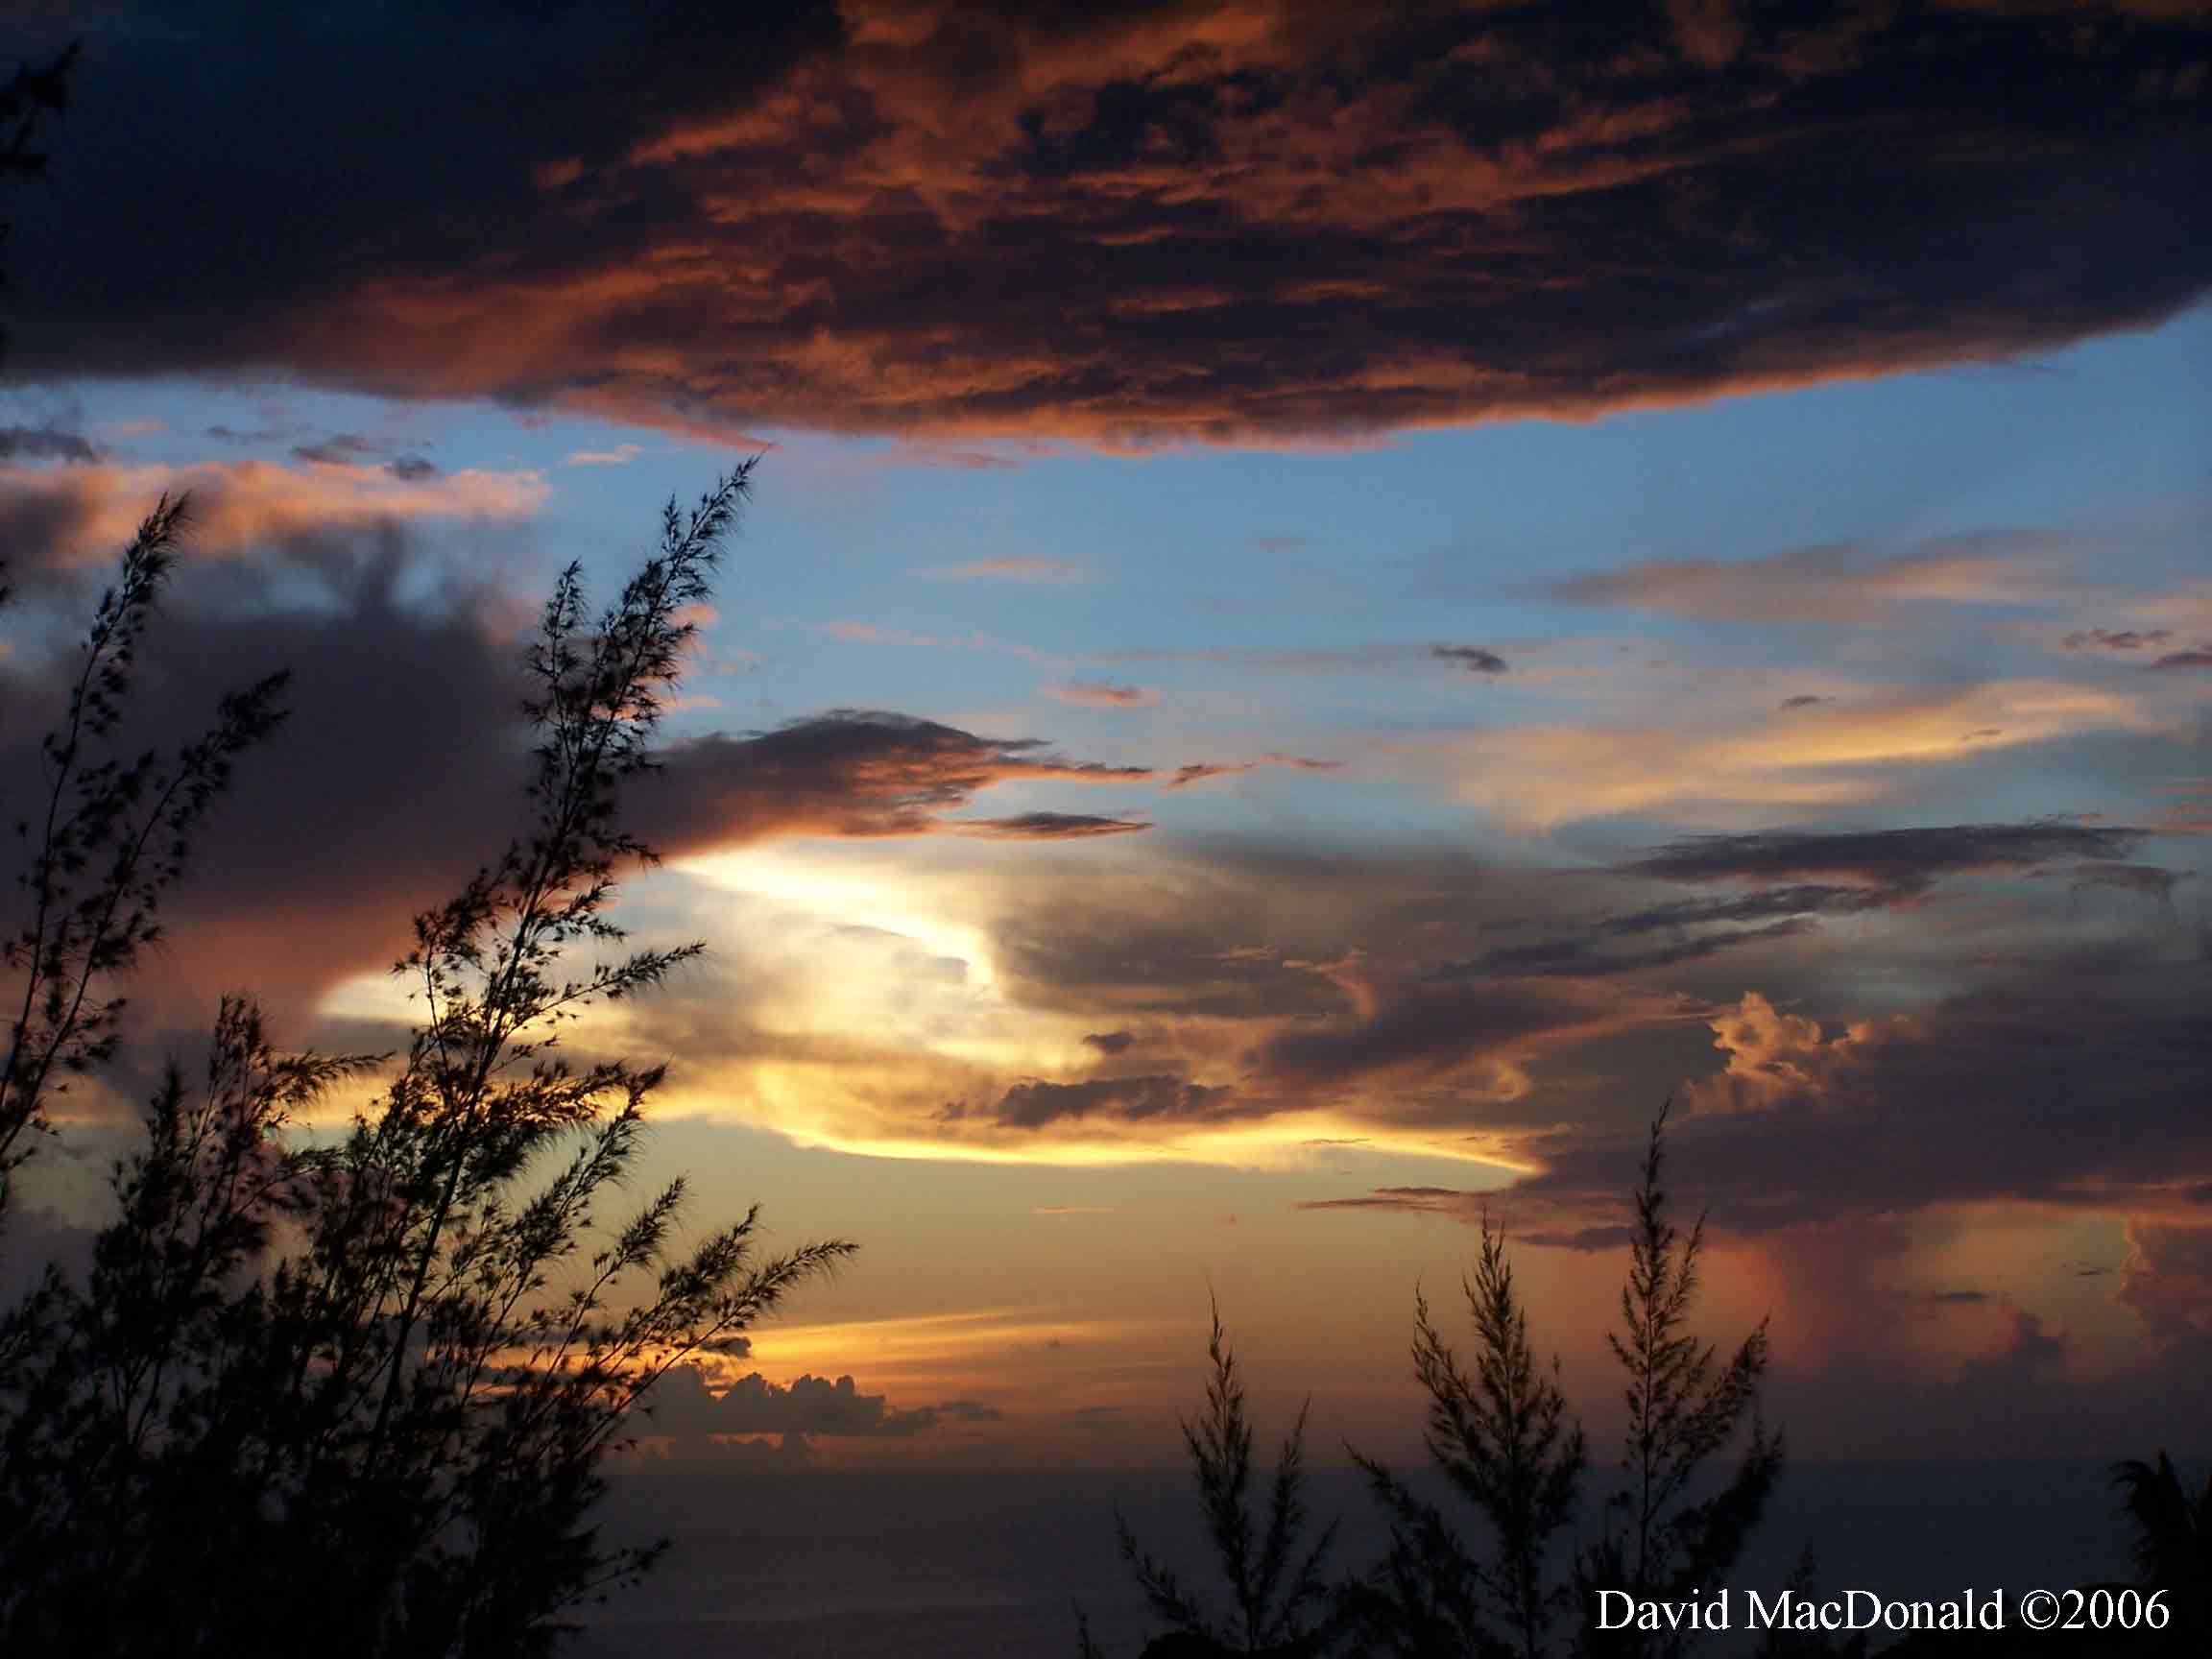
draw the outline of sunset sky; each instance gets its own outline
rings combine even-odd
[[[248,768],[142,985],[123,1094],[245,985],[299,1045],[390,1047],[409,919],[499,849],[523,805],[517,645],[555,570],[577,559],[605,596],[650,545],[660,507],[758,452],[757,487],[634,819],[666,862],[623,891],[640,939],[710,941],[709,958],[587,1039],[673,1068],[652,1166],[695,1175],[699,1223],[760,1199],[778,1238],[857,1238],[853,1267],[665,1399],[671,1455],[1037,1467],[1170,1461],[1215,1294],[1271,1415],[1312,1394],[1317,1455],[1417,1444],[1407,1343],[1416,1285],[1449,1305],[1484,1210],[1510,1229],[1538,1339],[1602,1433],[1625,1193],[1647,1119],[1671,1093],[1674,1189],[1711,1215],[1710,1334],[1773,1317],[1772,1416],[1808,1457],[2099,1454],[2205,1442],[2212,1318],[2212,12],[2185,2],[1615,8],[1275,3],[1007,6],[855,0],[834,7],[491,9],[462,31],[426,7],[15,6],[0,66],[85,41],[47,176],[9,192],[0,302],[0,539],[20,593],[0,626],[0,754],[30,755],[60,652],[130,528],[163,491],[192,490],[199,528],[148,657],[156,717],[181,733],[233,682],[289,663],[293,722]],[[56,1230],[103,1156],[95,1121],[48,1199]]]

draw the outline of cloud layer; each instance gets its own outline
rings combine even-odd
[[[1112,445],[1328,435],[1537,414],[1568,416],[2016,353],[2163,319],[2204,291],[2212,262],[2193,211],[2207,150],[2202,14],[2177,7],[1853,10],[1654,7],[1563,23],[1551,7],[1421,5],[1377,16],[1296,0],[1191,0],[1072,8],[854,0],[749,8],[745,29],[679,3],[454,23],[438,13],[345,20],[213,6],[156,28],[127,6],[94,20],[53,197],[25,212],[16,244],[19,374],[251,370],[414,396],[486,396],[729,432],[766,421],[851,430],[1041,434]],[[344,87],[404,86],[387,120],[363,124]]]

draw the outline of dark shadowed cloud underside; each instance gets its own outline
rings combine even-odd
[[[188,36],[130,6],[66,26],[88,34],[86,68],[51,191],[21,216],[15,374],[278,372],[404,396],[487,396],[733,433],[757,424],[1045,435],[1110,445],[1293,436],[1611,409],[2019,353],[2169,317],[2212,281],[2199,202],[2207,151],[2205,16],[2174,5],[1893,8],[1410,6],[1383,13],[1301,0],[1034,7],[852,0],[842,6],[524,8],[450,16],[205,7]],[[379,88],[380,118],[358,118],[363,86]]]

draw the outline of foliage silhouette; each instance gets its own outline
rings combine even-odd
[[[685,514],[668,504],[659,550],[594,621],[574,565],[557,581],[527,659],[536,735],[528,830],[415,925],[413,949],[397,966],[423,1009],[401,1063],[341,1140],[303,1140],[296,1119],[335,1087],[367,1076],[384,1057],[279,1054],[245,998],[225,999],[197,1089],[173,1069],[148,1106],[138,1148],[114,1168],[117,1217],[99,1235],[88,1285],[49,1273],[0,1329],[0,1650],[498,1655],[547,1651],[575,1604],[640,1575],[661,1549],[603,1544],[591,1521],[604,1454],[666,1368],[745,1328],[854,1248],[835,1239],[763,1258],[754,1211],[679,1252],[680,1179],[606,1233],[597,1209],[636,1165],[646,1103],[665,1070],[560,1056],[560,1030],[589,1006],[644,991],[704,949],[698,944],[570,962],[623,939],[607,912],[620,866],[652,858],[619,813],[623,786],[653,766],[651,740],[727,535],[750,485],[748,462]],[[153,909],[235,755],[274,719],[272,681],[167,773],[152,762],[81,767],[79,744],[108,735],[131,688],[130,661],[181,519],[181,503],[150,518],[101,613],[66,724],[47,747],[54,824],[27,879],[35,921],[8,960],[28,981],[7,1072],[18,1136],[38,1125],[46,1077],[107,1058],[120,1003],[92,990],[154,937]]]
[[[1672,1600],[1721,1580],[1759,1521],[1781,1472],[1783,1448],[1755,1416],[1768,1352],[1764,1321],[1724,1363],[1688,1329],[1698,1287],[1703,1219],[1683,1236],[1671,1220],[1662,1177],[1668,1109],[1652,1121],[1636,1190],[1629,1267],[1621,1297],[1623,1327],[1608,1342],[1627,1377],[1628,1427],[1620,1489],[1605,1505],[1598,1533],[1575,1554],[1568,1585],[1552,1581],[1562,1535],[1575,1522],[1587,1462],[1586,1436],[1567,1403],[1555,1358],[1548,1371],[1538,1360],[1502,1232],[1484,1216],[1477,1262],[1463,1286],[1477,1339],[1471,1374],[1437,1331],[1426,1298],[1416,1292],[1413,1368],[1427,1397],[1426,1449],[1444,1485],[1466,1500],[1480,1517],[1488,1548],[1471,1551],[1443,1508],[1391,1469],[1354,1451],[1391,1534],[1387,1553],[1362,1578],[1335,1585],[1327,1616],[1293,1620],[1319,1594],[1318,1550],[1276,1624],[1247,1617],[1240,1631],[1214,1625],[1172,1571],[1144,1553],[1118,1520],[1121,1556],[1168,1631],[1145,1650],[1149,1659],[1260,1652],[1320,1654],[1339,1649],[1402,1659],[1541,1659],[1560,1637],[1578,1654],[1677,1653],[1682,1639],[1596,1628],[1597,1593],[1604,1588]],[[1210,1349],[1214,1367],[1201,1427],[1184,1427],[1215,1556],[1242,1607],[1252,1606],[1250,1524],[1240,1504],[1250,1460],[1241,1389],[1215,1313]],[[1749,1441],[1734,1473],[1708,1496],[1703,1470],[1750,1418]],[[1304,1413],[1278,1472],[1278,1517],[1285,1474],[1293,1478],[1290,1532],[1303,1522],[1295,1495]],[[1272,1529],[1265,1563],[1285,1559]],[[1090,1659],[1098,1652],[1085,1627],[1079,1648]]]
[[[188,499],[162,497],[123,554],[118,578],[98,602],[60,726],[40,744],[45,777],[14,827],[26,859],[17,878],[28,914],[0,942],[0,959],[21,981],[7,988],[10,1020],[0,1078],[0,1224],[7,1218],[14,1172],[51,1131],[50,1107],[70,1079],[113,1056],[124,1001],[104,989],[159,939],[163,895],[182,874],[193,838],[229,781],[236,757],[268,737],[282,720],[283,673],[268,676],[225,698],[208,732],[172,757],[152,749],[130,757],[115,752],[118,730],[134,683],[137,647],[188,520]]]
[[[82,52],[75,42],[42,64],[21,63],[0,86],[0,184],[41,175],[48,159],[36,146],[38,132],[45,120],[65,110],[70,79]],[[11,227],[0,221],[0,244],[4,244]],[[0,325],[0,353],[4,353],[7,338],[6,328]],[[0,583],[0,599],[6,598],[5,585]]]
[[[1146,1646],[1143,1659],[1216,1659],[1229,1655],[1263,1656],[1267,1659],[1308,1659],[1329,1651],[1345,1621],[1332,1602],[1322,1569],[1335,1530],[1333,1524],[1309,1545],[1303,1462],[1306,1415],[1304,1409],[1281,1447],[1262,1530],[1250,1504],[1253,1432],[1246,1409],[1244,1388],[1215,1306],[1213,1310],[1208,1352],[1212,1368],[1203,1414],[1182,1425],[1210,1545],[1233,1607],[1227,1619],[1216,1620],[1175,1572],[1147,1553],[1120,1515],[1115,1519],[1119,1554],[1153,1612],[1166,1623],[1168,1630]],[[1085,1625],[1079,1635],[1080,1650],[1090,1659],[1099,1653]]]
[[[1354,1454],[1390,1525],[1391,1543],[1380,1578],[1362,1597],[1371,1643],[1407,1659],[1447,1654],[1516,1654],[1532,1659],[1546,1651],[1546,1632],[1568,1591],[1545,1581],[1551,1540],[1574,1515],[1586,1458],[1584,1433],[1569,1413],[1554,1358],[1549,1375],[1536,1359],[1502,1233],[1484,1215],[1475,1273],[1463,1286],[1478,1341],[1474,1376],[1468,1376],[1434,1326],[1426,1298],[1416,1293],[1414,1371],[1429,1398],[1426,1449],[1448,1484],[1479,1511],[1494,1546],[1487,1564],[1469,1554],[1441,1510],[1377,1460]]]
[[[2212,1474],[2207,1475],[2200,1491],[2192,1498],[2172,1459],[2161,1450],[2154,1464],[2132,1458],[2116,1465],[2113,1472],[2133,1534],[2132,1552],[2141,1589],[2165,1592],[2174,1616],[2168,1634],[2176,1651],[2202,1651],[2212,1644]]]
[[[1766,1629],[1752,1659],[1865,1659],[1869,1640],[1863,1631],[1839,1636],[1820,1629],[1801,1630],[1784,1624]],[[1800,1602],[1820,1600],[1815,1555],[1809,1544],[1804,1548],[1784,1588]]]
[[[1652,1122],[1634,1203],[1630,1266],[1621,1299],[1622,1329],[1607,1339],[1624,1374],[1628,1424],[1621,1467],[1623,1480],[1599,1539],[1576,1561],[1575,1599],[1585,1614],[1575,1648],[1586,1655],[1678,1653],[1685,1634],[1598,1629],[1594,1612],[1601,1590],[1623,1590],[1639,1599],[1679,1600],[1724,1578],[1767,1507],[1781,1472],[1781,1437],[1768,1434],[1757,1415],[1758,1395],[1769,1355],[1764,1319],[1725,1362],[1688,1328],[1700,1282],[1703,1217],[1684,1236],[1669,1218],[1662,1179],[1668,1106]],[[1693,1498],[1703,1467],[1729,1444],[1748,1417],[1749,1441],[1732,1476],[1711,1496]]]

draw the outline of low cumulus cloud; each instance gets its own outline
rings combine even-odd
[[[19,374],[261,373],[414,397],[490,397],[725,434],[767,422],[854,431],[1060,437],[1112,445],[1288,437],[1334,442],[1397,426],[1600,412],[2019,354],[2170,317],[2204,292],[2212,265],[2194,212],[2208,142],[2193,70],[2204,24],[2188,7],[2139,7],[2122,21],[1964,5],[1815,17],[1791,9],[1645,8],[1563,31],[1544,9],[1469,5],[1323,13],[1298,0],[979,8],[888,0],[774,7],[738,31],[675,5],[444,26],[347,25],[217,1],[181,23],[142,0],[84,19],[32,19],[27,52],[83,32],[89,60],[50,192],[11,241]],[[333,176],[351,181],[345,213],[291,215],[285,260],[261,257],[271,217],[323,197]],[[365,84],[410,86],[404,123],[360,123],[345,91]],[[237,133],[281,129],[285,143],[241,148]],[[447,73],[416,74],[428,36]],[[225,60],[220,89],[194,65]]]
[[[1003,1413],[978,1401],[957,1400],[904,1409],[892,1408],[885,1395],[861,1393],[850,1374],[832,1380],[805,1374],[787,1385],[775,1383],[755,1371],[717,1390],[700,1367],[688,1364],[672,1367],[649,1393],[638,1432],[681,1438],[732,1435],[900,1439],[920,1435],[947,1422],[999,1422]]]

